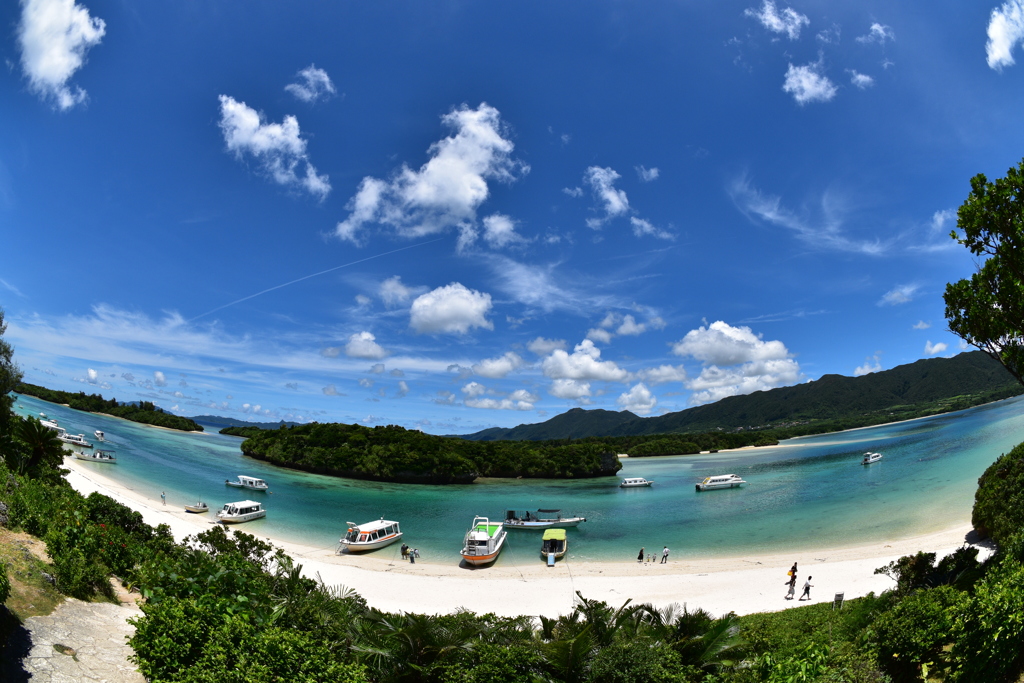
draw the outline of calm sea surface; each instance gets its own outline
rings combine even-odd
[[[15,409],[21,414],[47,413],[71,433],[104,431],[118,458],[117,464],[82,463],[154,500],[165,490],[169,507],[204,499],[213,509],[248,496],[264,502],[269,516],[241,527],[250,533],[322,547],[335,547],[347,521],[361,523],[381,517],[400,521],[408,544],[419,549],[424,561],[458,563],[463,535],[476,514],[500,519],[505,509],[557,508],[589,518],[587,522],[569,532],[569,555],[578,560],[631,560],[642,545],[650,551],[668,544],[673,557],[729,555],[876,542],[941,530],[968,521],[978,478],[994,459],[1024,439],[1024,397],[923,420],[787,441],[784,446],[694,456],[624,459],[620,476],[643,476],[656,482],[652,488],[620,490],[615,478],[579,480],[483,480],[464,486],[428,486],[347,480],[282,469],[242,456],[239,438],[219,435],[209,426],[207,435],[174,432],[74,410],[22,395]],[[498,563],[507,566],[539,562],[540,532],[512,531]],[[737,473],[749,482],[745,488],[697,493],[693,485],[707,475]],[[265,478],[272,495],[225,487],[223,481],[239,474]],[[867,467],[858,463],[866,450],[883,452],[885,460]],[[398,552],[397,546],[376,551],[387,557]]]

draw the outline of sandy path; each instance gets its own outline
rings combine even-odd
[[[304,574],[321,577],[328,585],[342,584],[359,592],[371,606],[390,611],[445,613],[461,608],[510,616],[525,614],[553,616],[570,612],[576,590],[591,599],[601,599],[617,606],[628,598],[636,602],[651,602],[658,606],[673,602],[704,608],[717,615],[731,611],[741,614],[778,610],[804,603],[784,600],[786,573],[794,560],[799,562],[799,587],[809,574],[813,577],[812,602],[831,601],[835,593],[844,592],[847,599],[889,589],[894,584],[887,576],[874,574],[874,569],[920,549],[944,555],[962,546],[971,527],[966,518],[962,524],[944,531],[886,543],[765,555],[749,555],[725,558],[669,560],[666,565],[629,562],[561,562],[551,569],[538,562],[530,565],[469,569],[454,565],[419,562],[415,564],[380,557],[336,555],[332,549],[321,549],[267,538],[304,566]],[[178,540],[209,527],[213,514],[192,515],[173,505],[164,506],[94,471],[102,466],[67,458],[64,465],[72,470],[67,479],[84,496],[96,490],[140,512],[148,524],[167,523]]]

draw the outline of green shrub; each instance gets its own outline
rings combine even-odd
[[[877,642],[879,663],[895,682],[920,680],[922,675],[940,670],[943,665],[943,648],[951,642],[951,630],[956,616],[968,601],[968,595],[948,586],[919,591],[908,596],[878,618],[873,626]]]
[[[695,670],[689,667],[682,667],[680,657],[670,646],[655,642],[645,638],[620,639],[610,646],[600,649],[592,661],[588,681],[592,683],[634,683],[640,681],[644,683],[682,683],[691,679],[684,671],[689,671],[692,675]]]
[[[1017,669],[1024,641],[1024,565],[1013,559],[1008,559],[989,571],[987,576],[977,585],[973,597],[963,606],[953,625],[950,636],[953,646],[950,653],[951,665],[951,681],[967,683],[975,681],[1001,681]]]
[[[0,606],[10,597],[11,589],[11,584],[7,572],[6,564],[0,563]]]
[[[980,478],[972,514],[972,523],[982,536],[990,536],[1000,545],[1020,529],[1024,528],[1024,442],[1000,457],[988,467]]]

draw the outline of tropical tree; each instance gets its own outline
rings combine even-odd
[[[57,471],[62,463],[64,455],[63,443],[57,438],[56,432],[44,426],[35,418],[20,419],[16,432],[17,439],[24,445],[24,449],[16,449],[12,454],[8,454],[8,462],[14,465],[19,474],[28,474],[32,476],[38,476],[44,473]]]
[[[1024,383],[1024,160],[1015,168],[1011,167],[1005,177],[990,183],[983,173],[971,179],[971,193],[958,211],[957,226],[961,232],[953,231],[950,236],[965,247],[974,255],[985,260],[976,273],[969,278],[947,285],[944,297],[950,330],[968,343],[984,351],[1004,365],[1019,382]]]
[[[4,310],[0,307],[0,456],[5,456],[14,448],[12,428],[13,414],[12,409],[14,399],[10,393],[15,389],[22,379],[22,373],[13,359],[13,346],[2,337],[8,328],[4,318]]]

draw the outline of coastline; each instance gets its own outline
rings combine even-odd
[[[320,578],[328,585],[342,584],[359,592],[371,606],[388,611],[447,613],[462,608],[504,616],[533,615],[556,616],[571,611],[576,592],[618,606],[628,599],[662,606],[672,602],[703,608],[715,614],[775,611],[798,605],[831,601],[839,591],[848,599],[891,588],[894,582],[885,575],[874,575],[874,569],[905,555],[922,550],[944,555],[962,546],[971,527],[968,520],[944,530],[880,543],[779,553],[675,560],[670,556],[666,565],[630,561],[562,562],[549,569],[539,560],[526,566],[507,565],[477,569],[448,564],[432,564],[427,557],[413,565],[399,559],[398,544],[368,556],[337,555],[334,546],[319,548],[263,536],[291,556],[307,576]],[[168,524],[177,540],[209,528],[214,518],[212,513],[197,515],[185,512],[181,506],[192,501],[172,501],[166,506],[104,476],[93,464],[71,458],[65,460],[69,483],[84,496],[96,490],[141,513],[149,525]],[[799,583],[808,575],[814,576],[811,601],[784,600],[786,572],[794,560],[800,562]]]

